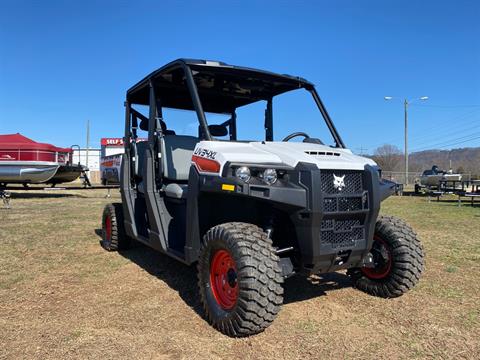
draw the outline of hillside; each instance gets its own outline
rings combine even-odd
[[[477,178],[480,178],[480,147],[473,148],[463,148],[448,150],[428,150],[411,153],[409,157],[409,172],[422,172],[427,169],[431,169],[432,165],[437,165],[441,169],[447,170],[451,167],[453,171],[462,173],[471,174]],[[374,154],[369,156],[376,161],[384,171],[404,172],[404,156],[401,150],[396,146],[385,144],[375,150]]]
[[[480,147],[474,148],[463,148],[448,150],[429,150],[412,153],[409,158],[411,171],[421,171],[429,168],[433,165],[436,165],[443,169],[450,169],[450,160],[451,162],[452,170],[463,173],[469,173],[479,175],[480,173]]]

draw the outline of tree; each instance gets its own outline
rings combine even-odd
[[[393,145],[389,144],[385,144],[374,150],[374,154],[372,157],[375,162],[385,171],[396,171],[401,170],[398,168],[401,163],[403,156],[401,150],[397,147]]]

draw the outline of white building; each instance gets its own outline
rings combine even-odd
[[[101,148],[88,148],[88,160],[87,157],[87,149],[82,147],[79,151],[77,147],[73,149],[73,163],[76,164],[80,161],[80,164],[88,167],[90,171],[100,171],[100,161],[101,157],[106,156],[120,154],[124,152],[123,139],[119,138],[101,138]]]
[[[82,148],[80,150],[77,148],[73,148],[73,164],[79,163],[88,167],[90,171],[100,171],[100,163],[101,149],[96,148],[92,148],[88,149]],[[87,155],[88,152],[88,157]]]

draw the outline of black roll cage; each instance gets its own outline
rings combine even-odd
[[[265,98],[249,97],[250,103],[263,100],[267,101],[264,124],[266,141],[273,141],[273,97],[282,93],[301,88],[306,89],[312,96],[335,142],[337,148],[345,148],[345,145],[338,132],[313,84],[304,79],[287,75],[281,75],[259,70],[228,65],[224,63],[199,60],[179,59],[168,64],[152,73],[128,90],[126,102],[125,146],[127,151],[132,138],[136,139],[136,131],[138,127],[138,119],[148,121],[149,127],[149,143],[154,145],[156,135],[163,136],[161,126],[162,114],[161,97],[156,95],[156,81],[161,75],[180,67],[185,75],[185,81],[193,105],[193,109],[196,113],[204,140],[211,141],[215,140],[210,133],[204,109],[192,71],[192,66],[196,69],[204,69],[214,70],[221,69],[221,73],[228,73],[229,69],[240,71],[251,76],[266,77],[296,83],[294,87]],[[148,105],[150,109],[148,119],[130,106],[138,102],[135,98],[136,93],[142,90],[147,90],[148,86],[148,101],[143,105]],[[231,129],[230,140],[236,140],[236,107],[227,112],[232,116],[227,122]],[[172,89],[178,87],[172,85]]]

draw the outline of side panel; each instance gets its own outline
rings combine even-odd
[[[134,207],[136,196],[136,192],[132,189],[131,185],[130,164],[130,153],[125,153],[123,157],[122,162],[120,174],[120,190],[122,201],[124,217],[124,222],[125,230],[127,235],[134,239],[138,239],[138,233],[134,219]]]
[[[149,241],[148,245],[160,251],[167,252],[168,223],[169,225],[171,218],[165,208],[164,202],[156,188],[155,180],[154,161],[151,153],[151,149],[147,148],[145,155],[145,167],[144,169],[143,180],[145,184],[145,197],[149,223],[148,239]]]

